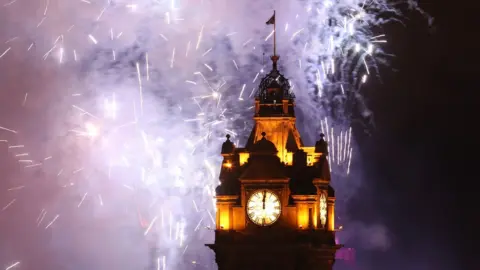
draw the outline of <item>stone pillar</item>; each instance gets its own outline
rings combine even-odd
[[[216,196],[217,202],[216,204],[217,208],[217,218],[216,223],[217,221],[216,228],[218,230],[230,230],[234,229],[233,211],[233,207],[238,199],[238,195],[224,195],[218,196]]]
[[[335,229],[335,198],[331,197],[329,197],[327,201],[327,227],[328,231],[334,231]]]

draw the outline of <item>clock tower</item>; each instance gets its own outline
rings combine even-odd
[[[295,124],[295,96],[291,91],[289,82],[279,71],[277,67],[278,56],[274,55],[272,70],[262,79],[255,97],[254,116],[255,125],[244,148],[237,148],[230,140],[229,134],[222,146],[221,152],[223,159],[220,174],[220,184],[216,189],[216,219],[215,242],[207,245],[215,252],[216,260],[219,270],[249,269],[332,270],[335,259],[335,253],[342,246],[335,243],[335,229],[334,225],[335,197],[334,190],[330,184],[327,143],[321,134],[314,147],[304,146]]]

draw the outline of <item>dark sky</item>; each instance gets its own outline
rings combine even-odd
[[[409,14],[404,26],[397,24],[389,26],[390,37],[387,50],[396,54],[390,66],[398,71],[381,70],[382,82],[371,82],[366,90],[375,94],[367,94],[371,108],[375,113],[376,127],[369,136],[357,132],[367,186],[351,201],[350,209],[352,213],[371,213],[365,217],[366,222],[380,220],[386,224],[393,236],[394,248],[386,252],[365,252],[359,254],[359,265],[370,265],[366,269],[480,269],[480,261],[471,256],[478,242],[470,230],[479,225],[474,189],[470,188],[478,175],[470,171],[475,171],[473,144],[467,142],[475,138],[477,126],[473,108],[480,103],[472,93],[478,90],[474,81],[478,67],[474,65],[472,57],[478,49],[478,37],[472,36],[470,31],[478,17],[468,15],[468,7],[460,3],[456,4],[451,1],[420,1],[420,6],[435,18],[433,27],[427,27],[424,18],[413,12]]]

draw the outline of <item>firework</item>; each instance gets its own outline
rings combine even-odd
[[[251,127],[252,97],[264,72],[271,68],[263,55],[270,55],[272,32],[262,21],[270,15],[269,4],[252,1],[160,1],[156,0],[128,1],[69,1],[49,0],[26,4],[16,0],[4,3],[0,13],[9,31],[0,34],[5,41],[0,47],[0,67],[5,67],[25,61],[56,75],[48,78],[59,83],[52,89],[23,89],[17,107],[31,112],[25,118],[0,128],[0,140],[28,175],[41,171],[64,194],[36,207],[38,215],[33,227],[62,232],[61,228],[67,226],[65,215],[76,215],[83,219],[97,220],[108,219],[110,224],[128,224],[129,219],[140,225],[141,234],[155,247],[150,262],[154,269],[173,269],[190,265],[212,268],[211,254],[202,245],[212,241],[215,217],[214,189],[218,182],[219,146],[227,132],[240,144],[244,144]],[[325,133],[330,146],[331,170],[345,176],[349,174],[354,144],[350,125],[351,101],[360,98],[357,91],[377,67],[376,60],[383,57],[382,44],[387,42],[387,36],[370,30],[390,20],[378,19],[381,13],[396,19],[400,16],[396,8],[385,1],[293,1],[287,6],[277,6],[277,20],[282,23],[276,30],[281,69],[291,80],[299,109],[312,124],[304,128],[311,134]],[[30,184],[26,182],[9,187],[10,194],[0,201],[3,215],[15,210],[15,203],[22,189]],[[28,133],[34,123],[31,117],[40,111],[47,116],[46,124],[38,134]],[[11,270],[22,265],[19,261],[6,267]],[[144,262],[138,262],[133,268],[138,269]],[[23,18],[19,27],[15,18]]]

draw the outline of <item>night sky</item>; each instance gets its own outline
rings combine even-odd
[[[419,5],[435,18],[433,27],[426,27],[424,19],[416,13],[410,13],[404,25],[390,25],[388,30],[391,34],[387,47],[397,55],[391,62],[392,71],[384,68],[381,72],[382,82],[376,81],[369,84],[367,91],[371,108],[375,113],[375,128],[368,130],[370,134],[362,133],[360,124],[357,134],[367,183],[350,203],[350,212],[359,218],[364,217],[365,222],[384,222],[391,231],[394,248],[384,252],[362,252],[358,254],[359,265],[369,265],[361,269],[480,269],[480,261],[471,256],[478,242],[470,230],[479,225],[474,190],[470,188],[478,178],[470,164],[474,161],[473,143],[468,143],[476,133],[476,122],[473,107],[480,104],[473,94],[479,87],[473,82],[477,67],[470,58],[478,48],[478,44],[472,43],[468,31],[475,19],[461,8],[450,1],[421,1]]]
[[[408,12],[404,24],[390,24],[385,31],[388,35],[385,50],[395,55],[390,62],[390,67],[381,67],[379,79],[370,78],[363,90],[368,106],[373,112],[374,125],[365,126],[361,120],[354,125],[354,135],[358,143],[356,166],[361,166],[364,173],[362,186],[350,201],[348,207],[349,216],[367,224],[381,223],[387,225],[392,247],[384,251],[359,249],[357,256],[358,268],[364,270],[455,270],[480,269],[480,260],[469,255],[478,248],[471,230],[479,225],[474,189],[477,179],[474,144],[467,141],[477,137],[478,122],[475,118],[474,107],[480,103],[472,94],[478,90],[478,83],[473,83],[478,76],[478,66],[473,64],[473,58],[478,52],[478,36],[468,29],[478,23],[478,15],[468,16],[466,4],[432,0],[420,2],[420,6],[435,19],[430,27],[427,19],[416,12]],[[34,247],[41,247],[42,237],[24,251],[34,254]],[[4,164],[0,168],[8,168],[14,163]],[[3,254],[0,258],[7,258],[10,254]],[[39,252],[36,256],[41,257],[43,253]],[[29,235],[27,231],[21,231],[25,235]],[[15,236],[9,236],[11,242]],[[12,228],[16,225],[8,223]]]

